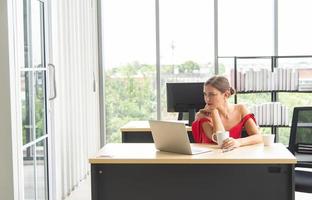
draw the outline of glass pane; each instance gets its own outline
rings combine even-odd
[[[22,120],[23,140],[23,144],[26,144],[34,140],[34,131],[35,133],[34,126],[34,109],[35,107],[34,102],[34,98],[33,94],[34,90],[33,84],[34,86],[34,77],[33,72],[22,72],[21,75],[21,91],[22,111]]]
[[[156,55],[155,46],[155,0],[135,0],[131,1],[125,0],[107,0],[102,2],[103,24],[103,28],[106,32],[103,36],[103,52],[105,71],[105,91],[106,123],[106,132],[107,142],[121,142],[120,127],[132,120],[144,120],[156,118],[156,74],[155,59]]]
[[[25,63],[25,67],[44,67],[43,63],[44,45],[44,40],[43,33],[44,35],[43,18],[43,3],[37,0],[24,0],[24,37]]]
[[[286,73],[284,77],[287,81],[289,76],[289,81],[286,82],[289,83],[285,85],[287,85],[286,89],[289,90],[288,87],[294,86],[295,87],[291,88],[292,90],[307,91],[312,91],[312,57],[308,57],[292,58],[280,58],[277,60],[278,66],[278,68],[282,68]]]
[[[287,106],[288,114],[288,120],[289,124],[291,124],[293,115],[293,111],[294,107],[299,106],[312,105],[312,102],[311,93],[279,93],[279,100],[282,104]],[[280,142],[285,143],[283,144],[288,144],[290,133],[290,129],[288,128],[279,128],[278,131],[279,136],[281,140]]]
[[[218,58],[219,75],[223,75],[223,76],[227,77],[230,82],[231,87],[235,88],[234,81],[233,77],[231,75],[231,71],[235,70],[234,69],[234,57],[231,57],[227,58]],[[234,96],[233,96],[229,98],[229,102],[232,103],[234,103]]]
[[[260,133],[263,134],[271,134],[272,132],[272,130],[273,129],[269,128],[260,127]]]
[[[38,138],[46,134],[46,106],[45,101],[46,103],[45,94],[45,72],[21,72],[21,98],[22,104],[23,138],[23,144],[26,144],[32,141],[36,138]]]
[[[45,101],[46,103],[45,95],[46,97],[45,85],[46,81],[45,80],[45,73],[44,71],[42,72],[35,72],[34,81],[35,105],[35,120],[36,134],[36,138],[38,138],[46,134],[46,106]]]
[[[35,199],[35,171],[34,152],[34,146],[31,146],[23,150],[23,155],[24,181],[24,196],[25,200],[31,200]]]
[[[288,146],[289,142],[290,132],[290,128],[278,128],[277,131],[279,140],[277,141],[281,143],[282,143],[287,146]]]
[[[237,101],[240,103],[244,103],[250,110],[253,106],[263,104],[261,103],[266,103],[271,101],[271,94],[269,93],[252,93],[248,94],[238,94]]]
[[[205,82],[210,76],[214,74],[214,50],[214,16],[213,12],[214,4],[213,0],[187,0],[183,1],[177,0],[172,0],[170,1],[160,1],[159,15],[160,17],[160,52],[161,74],[161,115],[162,119],[170,119],[177,120],[177,113],[167,113],[166,82]]]
[[[47,154],[47,148],[46,141],[45,139],[37,143],[36,148],[36,167],[37,187],[37,199],[39,200],[43,200],[48,199],[48,189],[47,191],[48,185],[47,186],[48,181],[47,172],[48,168],[47,163],[48,165],[47,159],[48,161]]]
[[[219,52],[219,56],[262,56],[273,55],[273,5],[274,1],[270,0],[252,0],[254,1],[246,0],[218,0],[218,8],[219,6],[218,14]]]
[[[279,40],[279,50],[278,48],[279,55],[311,55],[312,49],[312,28],[309,24],[311,23],[312,14],[311,10],[312,4],[312,0],[283,0],[278,3],[279,8],[278,13],[278,17],[279,21],[278,26],[279,32],[278,30],[279,36],[278,34]]]
[[[234,68],[234,57],[230,57],[228,58],[218,58],[218,62],[219,72],[220,75],[227,76],[230,78],[231,69],[232,71]],[[234,84],[232,83],[233,88],[234,88]]]

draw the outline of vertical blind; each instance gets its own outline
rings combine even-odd
[[[54,169],[56,191],[56,195],[55,199],[63,199],[71,193],[87,175],[89,171],[88,157],[95,154],[100,145],[99,103],[98,72],[98,49],[97,26],[97,13],[96,0],[69,0],[65,1],[59,0],[52,3],[52,20],[53,62],[56,67],[56,79],[57,97],[53,102],[53,111],[54,131],[52,131],[52,138],[54,149],[52,153],[54,153]]]

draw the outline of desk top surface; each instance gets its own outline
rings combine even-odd
[[[114,144],[107,144],[98,152],[96,156],[90,158],[89,161],[92,164],[296,164],[296,159],[287,149],[284,145],[278,143],[271,146],[264,146],[261,144],[240,147],[228,152],[224,152],[215,145],[201,144],[191,144],[192,146],[211,149],[212,151],[205,153],[194,155],[186,155],[160,151],[156,150],[153,143],[118,143]]]
[[[131,121],[129,122],[120,128],[120,129],[122,133],[127,132],[149,132],[151,131],[148,121]],[[190,126],[186,126],[187,131],[192,131],[192,128]]]

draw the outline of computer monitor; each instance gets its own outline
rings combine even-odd
[[[200,109],[205,107],[205,103],[203,93],[203,89],[204,83],[202,82],[188,82],[184,83],[168,83],[166,84],[167,90],[167,111],[170,112],[179,112],[179,116],[178,120],[182,120],[183,112],[188,112],[189,114],[188,121],[189,119],[189,125],[191,125],[195,118],[195,113]]]

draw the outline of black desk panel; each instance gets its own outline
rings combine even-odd
[[[205,200],[203,199],[212,200],[294,200],[293,169],[293,164],[92,164],[91,172],[92,174],[92,200],[158,200],[162,199],[167,200]]]
[[[151,132],[149,131],[145,131],[139,132],[141,131],[133,132],[124,131],[120,134],[122,134],[122,143],[152,143],[154,142],[152,136]],[[192,131],[188,131],[188,133],[189,139],[191,143],[194,143],[194,140],[192,135]]]

